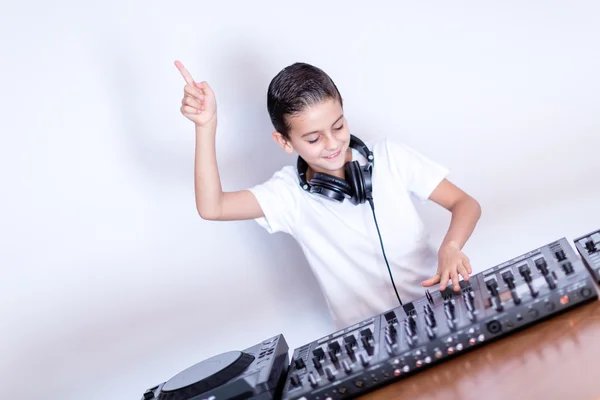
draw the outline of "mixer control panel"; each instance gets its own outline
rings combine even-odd
[[[425,296],[295,349],[282,394],[283,399],[330,400],[354,397],[443,361],[534,324],[566,310],[597,298],[594,282],[584,265],[566,239],[563,238],[471,276],[469,280],[460,282],[460,291],[456,293],[451,285],[443,291],[426,292]],[[593,248],[600,247],[596,241]],[[594,258],[597,267],[598,258]]]

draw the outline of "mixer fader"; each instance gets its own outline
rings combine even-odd
[[[583,264],[564,237],[513,259],[474,275],[467,281],[460,281],[461,291],[455,292],[451,285],[443,291],[428,292],[421,298],[295,349],[283,391],[282,399],[304,399],[327,400],[351,398],[477,347],[531,325],[573,307],[597,298],[594,283]]]
[[[586,266],[594,277],[596,281],[600,283],[600,229],[580,237],[574,240],[575,245]]]

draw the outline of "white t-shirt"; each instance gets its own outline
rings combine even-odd
[[[295,166],[285,166],[267,181],[250,189],[257,199],[265,216],[255,220],[270,233],[283,232],[292,235],[298,242],[319,283],[337,327],[342,328],[399,306],[385,263],[371,208],[368,203],[354,205],[348,200],[338,203],[303,190],[300,186]],[[385,139],[364,142],[374,154],[374,165],[372,178],[374,206],[386,254],[400,298],[405,303],[424,295],[425,289],[420,283],[434,274],[437,267],[437,250],[429,246],[427,233],[411,199],[411,193],[423,202],[447,175],[448,170],[405,145]],[[366,159],[354,149],[353,158],[363,165]]]

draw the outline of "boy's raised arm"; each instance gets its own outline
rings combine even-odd
[[[207,82],[195,82],[190,74],[180,61],[174,62],[186,82],[181,109],[181,113],[195,124],[196,143],[195,152],[195,171],[194,175],[196,206],[201,218],[209,220],[240,220],[260,218],[264,215],[255,196],[248,189],[234,192],[223,192],[216,159],[216,151],[215,140],[217,124],[217,113],[216,96]]]

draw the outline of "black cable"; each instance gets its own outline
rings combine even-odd
[[[382,250],[384,259],[388,270],[393,287],[397,298],[401,306],[403,305],[397,290],[388,261],[386,256],[382,239],[377,220],[375,212],[374,207],[373,199],[370,197],[367,199],[371,207],[373,214],[374,221],[376,226],[379,238],[380,243]]]

